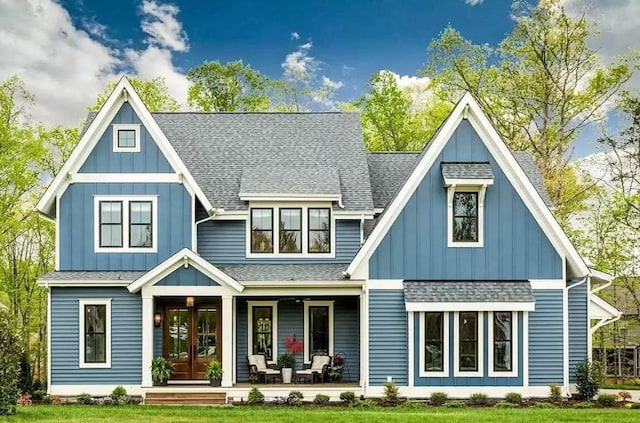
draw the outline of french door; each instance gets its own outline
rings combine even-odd
[[[174,373],[171,380],[191,380],[204,379],[207,366],[210,361],[215,360],[221,361],[221,325],[219,312],[220,308],[219,304],[200,304],[190,308],[183,306],[169,305],[165,307],[163,354],[168,360],[174,363]]]

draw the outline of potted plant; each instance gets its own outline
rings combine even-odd
[[[174,364],[163,357],[157,357],[152,360],[151,371],[153,383],[156,386],[166,386],[170,378],[174,371]]]
[[[332,362],[331,366],[329,370],[329,380],[333,382],[338,382],[342,380],[342,375],[344,360],[339,354],[335,354],[332,358]]]
[[[217,387],[221,386],[221,381],[223,373],[222,364],[216,360],[212,360],[208,365],[206,370],[205,377],[210,381],[210,385]]]
[[[282,379],[283,383],[291,383],[293,372],[293,368],[295,364],[295,354],[303,350],[303,342],[296,339],[295,334],[293,335],[288,335],[285,339],[285,344],[288,348],[288,352],[283,354],[278,357],[278,365],[281,369],[282,373]]]

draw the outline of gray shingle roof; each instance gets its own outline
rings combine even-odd
[[[39,277],[39,280],[44,281],[68,281],[72,280],[93,281],[115,281],[132,282],[147,272],[135,271],[53,271]]]
[[[217,265],[217,267],[238,281],[286,281],[290,280],[305,281],[334,281],[343,280],[343,271],[346,271],[347,264],[242,264],[237,265]]]
[[[455,162],[457,163],[446,162],[442,162],[441,167],[443,178],[448,179],[493,179],[494,177],[490,163],[473,163],[469,162],[465,163]]]
[[[420,153],[414,152],[373,152],[367,154],[367,158],[375,208],[382,208],[386,206],[399,190],[408,175],[415,165],[416,160]]]
[[[404,296],[405,302],[488,302],[523,302],[527,303],[535,301],[529,281],[404,281]]]
[[[514,157],[530,180],[538,193],[539,193],[545,204],[549,207],[553,207],[554,205],[550,198],[543,181],[538,168],[531,154],[527,152],[513,152]]]
[[[302,194],[313,195],[321,195],[326,194],[338,197],[341,193],[340,180],[337,169],[327,166],[278,166],[245,167],[242,171],[240,189],[240,194],[281,194],[298,195]]]

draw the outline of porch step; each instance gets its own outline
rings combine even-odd
[[[146,394],[144,403],[148,405],[222,405],[226,404],[226,392],[187,392],[167,391],[165,392],[147,392]]]

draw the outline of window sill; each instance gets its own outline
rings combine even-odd
[[[111,368],[111,364],[109,363],[80,363],[79,366],[79,368]]]
[[[482,371],[481,370],[477,371],[462,371],[458,370],[454,372],[454,377],[482,377],[484,376]]]
[[[270,258],[277,259],[294,259],[327,258],[335,258],[335,254],[327,253],[264,253],[248,253],[245,258],[254,259]]]
[[[488,373],[489,378],[490,377],[518,377],[518,372],[516,371],[491,371],[491,369]]]
[[[103,247],[94,249],[94,253],[157,253],[157,248],[136,248],[118,247],[114,248]]]
[[[449,377],[449,372],[445,370],[446,371],[423,371],[421,370],[419,374],[420,377],[428,378],[433,377]]]
[[[449,241],[448,243],[448,247],[453,248],[479,248],[483,247],[483,243],[482,241],[474,242],[459,242]]]

